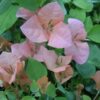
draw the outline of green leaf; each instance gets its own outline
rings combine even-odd
[[[55,52],[59,55],[62,55],[64,53],[64,49],[61,49],[55,48]]]
[[[15,30],[12,34],[11,32],[12,37],[12,41],[15,43],[17,43],[21,42],[21,35],[19,31],[17,30]]]
[[[82,96],[83,100],[91,100],[91,98],[89,96],[85,95]]]
[[[62,0],[57,0],[61,7],[63,12],[64,12],[64,15],[68,14],[67,13],[67,11]]]
[[[30,84],[30,88],[31,92],[35,93],[39,91],[39,88],[37,82],[34,80],[33,79],[31,86]]]
[[[63,93],[64,95],[66,92],[66,91],[64,87],[60,84],[58,82],[57,89]]]
[[[89,39],[97,43],[100,43],[100,25],[98,24],[99,25],[94,25],[94,26],[89,33],[88,36]]]
[[[76,68],[81,76],[84,78],[89,78],[95,74],[96,70],[95,66],[89,63],[87,63],[80,65],[78,64],[77,63]]]
[[[0,15],[0,34],[1,34],[5,31],[11,27],[12,27],[12,26],[16,21],[17,20],[16,16],[16,12],[18,7],[16,6],[11,6],[7,11]]]
[[[70,17],[78,19],[84,22],[86,17],[86,12],[84,10],[76,8],[77,9],[71,9],[69,15]]]
[[[99,25],[100,21],[100,13],[99,13],[96,11],[93,12],[93,16],[92,19],[93,17],[93,22],[98,23]]]
[[[9,31],[5,32],[2,34],[0,35],[9,41],[12,41],[12,37],[11,32],[7,32]]]
[[[74,100],[75,98],[74,93],[69,91],[65,91],[67,90],[60,84],[58,84],[57,89],[61,92],[66,96],[68,100]]]
[[[35,93],[35,97],[41,97],[41,93],[39,91]]]
[[[64,97],[55,97],[55,99],[53,100],[68,100]]]
[[[34,58],[29,58],[26,66],[26,72],[28,76],[31,80],[37,80],[41,78],[42,76],[46,76],[47,75],[47,71],[44,65],[36,60],[32,59]]]
[[[83,9],[88,12],[92,11],[93,7],[93,5],[91,1],[92,0],[73,0],[73,4],[82,9]]]
[[[5,96],[4,92],[0,91],[0,100],[7,100],[6,96]]]
[[[100,48],[98,46],[91,44],[90,47],[90,52],[88,60],[88,64],[89,63],[95,66],[100,69],[100,57],[99,59],[100,55]]]
[[[4,13],[11,5],[11,0],[1,0],[0,3],[0,14]]]
[[[90,16],[88,16],[87,18],[86,16],[85,23],[85,28],[87,32],[90,32],[91,28],[92,30],[93,24],[92,20]]]
[[[70,100],[75,100],[75,96],[74,92],[68,91],[66,91],[67,99]]]
[[[70,3],[72,1],[70,0],[61,0],[65,3]]]
[[[95,88],[95,82],[91,80],[85,85],[85,89],[88,93],[95,94],[97,93],[97,90]]]
[[[100,0],[92,0],[93,3],[100,3]]]
[[[24,7],[30,10],[35,11],[36,10],[43,5],[46,0],[17,0],[17,4],[18,2],[20,6],[23,7]]]
[[[56,88],[55,87],[51,82],[47,88],[46,93],[46,94],[51,97],[55,97],[56,95]]]
[[[34,97],[30,96],[25,96],[20,100],[35,100]]]
[[[16,100],[16,94],[14,92],[6,91],[7,98],[10,100]]]

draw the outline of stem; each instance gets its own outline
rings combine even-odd
[[[100,91],[99,90],[93,100],[96,100],[99,95]]]

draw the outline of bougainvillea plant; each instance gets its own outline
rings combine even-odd
[[[100,100],[100,42],[100,0],[0,0],[0,100]]]

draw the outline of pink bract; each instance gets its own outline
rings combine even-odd
[[[74,60],[79,64],[82,64],[86,62],[88,58],[89,54],[89,48],[88,43],[84,42],[85,38],[86,40],[86,34],[87,36],[84,26],[84,24],[80,21],[76,19],[69,18],[68,21],[68,25],[71,31],[73,43],[72,46],[71,45],[68,49],[66,46],[65,50],[65,54],[68,55],[72,55]]]
[[[31,49],[34,48],[30,46],[34,44],[30,44],[30,42],[28,41],[23,41],[25,42],[13,44],[11,47],[11,49],[12,53],[20,58],[22,58],[31,57],[34,53],[35,52]]]

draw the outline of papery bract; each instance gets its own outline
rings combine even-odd
[[[0,79],[7,83],[11,84],[11,83],[15,81],[16,77],[17,73],[18,74],[23,70],[24,64],[22,61],[20,61],[19,57],[18,57],[15,55],[11,53],[5,52],[3,52],[0,56]]]
[[[59,23],[59,22],[64,20],[64,13],[61,8],[59,4],[56,2],[53,2],[49,3],[40,9],[37,14],[41,22],[42,24],[43,22],[44,27],[48,27],[48,24],[51,25],[49,24],[54,25],[58,23]]]
[[[48,81],[48,77],[44,76],[37,81],[37,82],[42,93],[45,93],[48,86],[50,82]]]
[[[20,58],[31,57],[34,53],[35,52],[31,49],[34,47],[30,46],[34,44],[33,43],[31,45],[29,41],[25,41],[21,43],[12,44],[11,49],[11,50],[13,54],[18,56]],[[35,46],[36,45],[34,45],[34,46]]]
[[[37,16],[35,15],[33,16],[28,20],[21,26],[21,29],[24,34],[30,41],[38,43],[46,42],[47,40],[45,33],[46,35],[46,33],[44,29],[42,27],[39,21]]]
[[[73,74],[73,70],[71,66],[70,65],[64,70],[66,71],[63,71],[55,73],[55,76],[58,81],[62,83],[62,84],[66,82],[70,79],[72,78]]]
[[[86,32],[84,26],[84,24],[80,21],[76,19],[69,18],[68,21],[68,25],[71,31],[73,43],[72,46],[71,45],[68,49],[66,46],[65,50],[65,54],[72,55],[74,60],[78,63],[81,64],[85,63],[87,61],[89,54],[89,47],[87,43],[83,41],[86,39]]]
[[[64,14],[60,6],[57,2],[51,2],[53,3],[49,3],[45,6],[39,10],[21,26],[21,29],[24,35],[31,41],[36,43],[40,43],[48,41],[48,45],[56,48],[61,48],[68,47],[70,46],[72,41],[71,38],[71,33],[68,27],[65,23],[63,23],[64,18]],[[29,16],[28,15],[30,16],[31,15],[29,14],[25,16]]]

